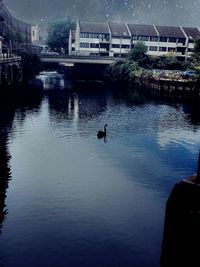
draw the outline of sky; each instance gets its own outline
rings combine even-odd
[[[78,19],[86,21],[94,21],[103,22],[108,21],[136,23],[163,25],[192,26],[200,27],[200,0],[33,0],[4,0],[4,2],[12,14],[17,18],[29,23],[37,24],[36,23],[45,25],[52,20],[58,18],[62,18],[69,16],[74,20]]]

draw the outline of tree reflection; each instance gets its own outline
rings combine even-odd
[[[1,132],[0,135],[0,233],[1,231],[1,227],[7,213],[5,201],[6,196],[6,192],[8,185],[8,183],[11,177],[11,172],[9,164],[10,156],[7,149],[7,133],[3,132]]]
[[[6,205],[5,201],[6,197],[6,192],[8,187],[9,181],[11,178],[11,171],[10,162],[11,156],[8,150],[8,143],[9,135],[11,138],[13,131],[13,122],[16,117],[18,117],[18,121],[23,124],[29,111],[38,113],[42,98],[42,95],[33,91],[29,91],[27,87],[24,92],[23,90],[17,91],[12,91],[4,92],[0,94],[0,233],[1,231],[3,222],[7,213]]]

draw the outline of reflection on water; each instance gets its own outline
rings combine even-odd
[[[165,223],[163,241],[162,251],[161,258],[161,267],[181,266],[194,267],[200,266],[199,251],[200,229],[200,190],[199,186],[187,183],[185,181],[177,184],[174,187],[167,202],[166,209]]]
[[[63,267],[96,266],[133,266],[140,267],[159,266],[166,200],[174,184],[184,177],[195,172],[199,146],[199,121],[190,119],[193,115],[180,104],[154,103],[130,88],[119,88],[101,83],[85,83],[81,82],[63,86],[62,90],[54,84],[56,90],[45,91],[44,95],[33,92],[3,99],[1,103],[8,103],[1,110],[0,125],[1,143],[0,157],[4,162],[1,168],[6,178],[1,180],[1,212],[7,210],[6,220],[1,219],[2,229],[0,240],[0,265],[12,267],[32,266],[36,267],[51,266]],[[107,124],[107,143],[97,139],[97,132]]]

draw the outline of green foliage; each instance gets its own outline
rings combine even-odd
[[[146,45],[145,44],[145,43],[139,41],[134,44],[134,46],[131,51],[129,57],[129,59],[134,61],[138,63],[140,66],[144,66],[146,65],[148,61],[148,57],[147,53],[148,49]]]
[[[184,70],[191,67],[189,66],[191,65],[188,61],[187,63],[183,61],[178,60],[173,54],[169,53],[169,54],[163,56],[152,58],[150,60],[149,68],[155,69],[170,70]]]
[[[200,38],[198,38],[195,42],[194,50],[193,54],[193,58],[195,63],[200,63]]]
[[[75,23],[69,18],[68,18],[64,20],[56,20],[50,23],[48,27],[48,31],[47,44],[53,51],[61,52],[63,48],[66,52],[68,49],[68,45],[69,33],[70,29],[74,29],[75,27]]]
[[[17,42],[22,43],[20,44],[24,43],[24,39],[23,35],[19,32],[16,33],[16,38]]]
[[[22,57],[22,61],[21,62],[22,66],[23,80],[26,81],[30,80],[33,77],[38,74],[41,69],[41,62],[39,56],[31,52],[25,52],[20,56]]]
[[[4,25],[4,29],[2,34],[2,38],[3,37],[5,42],[8,43],[11,41],[12,43],[15,42],[22,43],[24,42],[24,38],[22,34],[19,32],[15,32],[11,29],[8,26]]]
[[[9,43],[7,42],[11,41],[15,41],[15,33],[7,26],[5,26],[3,31],[2,36],[4,38],[5,42]]]
[[[137,63],[129,60],[125,60],[127,61],[118,61],[115,63],[109,66],[106,73],[108,78],[113,81],[133,81],[138,77],[140,76],[141,72],[141,70]]]

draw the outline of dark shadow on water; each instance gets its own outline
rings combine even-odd
[[[175,185],[170,195],[166,205],[165,223],[164,228],[163,241],[161,259],[161,267],[199,267],[200,265],[199,249],[200,245],[200,187],[195,185],[184,182],[181,182]]]
[[[6,191],[8,187],[8,183],[11,178],[11,172],[9,163],[11,155],[10,157],[10,155],[7,148],[7,134],[3,132],[1,132],[0,135],[0,234],[1,232],[2,224],[4,220],[7,213],[6,205],[5,203],[6,195]]]
[[[23,123],[26,117],[27,112],[31,111],[34,112],[38,112],[41,103],[42,97],[41,93],[38,94],[38,92],[29,90],[31,88],[21,88],[17,89],[7,90],[2,90],[0,94],[0,234],[2,230],[2,225],[8,212],[6,205],[6,198],[7,190],[9,185],[9,181],[12,177],[10,163],[11,156],[9,152],[8,145],[9,134],[13,135],[12,134],[13,128],[13,122],[16,115],[17,114],[19,122]]]
[[[199,126],[200,124],[200,103],[196,104],[198,103],[195,103],[191,104],[183,104],[183,110],[185,114],[186,114],[188,119],[191,123],[192,125],[196,125]]]

